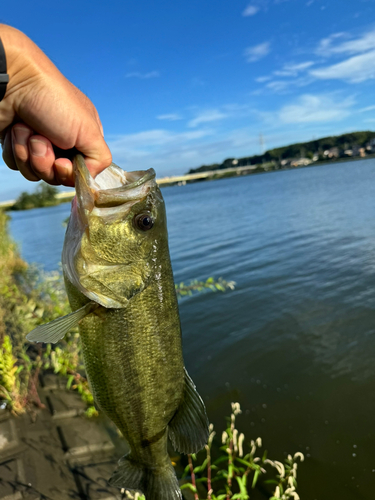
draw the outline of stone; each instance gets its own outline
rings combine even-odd
[[[87,462],[87,460],[97,460],[113,452],[114,450],[114,445],[105,428],[96,422],[81,418],[69,419],[69,422],[62,424],[58,427],[59,434],[66,459],[70,465],[78,463]]]
[[[115,459],[114,461],[101,463],[91,463],[85,466],[78,466],[74,468],[73,473],[81,495],[92,500],[121,500],[122,496],[120,490],[112,487],[108,484],[108,480],[117,466]]]
[[[11,418],[5,419],[7,420],[0,421],[0,457],[3,461],[7,457],[11,455],[16,453],[22,449],[22,445],[20,443],[18,439],[16,426],[14,420]]]
[[[60,375],[54,373],[50,373],[46,372],[48,373],[44,373],[39,377],[41,385],[41,386],[44,391],[55,390],[59,389],[60,390],[66,390],[67,378]]]
[[[74,417],[80,415],[84,413],[86,409],[86,405],[77,393],[70,392],[66,391],[51,391],[49,395],[46,398],[47,404],[52,415],[54,419],[60,419]]]
[[[22,462],[20,458],[13,458],[15,459],[4,460],[0,465],[0,500],[22,500],[22,492],[24,481],[25,481],[24,476],[23,466]]]

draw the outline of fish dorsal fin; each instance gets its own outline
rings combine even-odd
[[[26,336],[26,339],[31,342],[55,343],[62,339],[71,329],[78,325],[79,321],[99,307],[99,304],[91,301],[79,309],[65,316],[56,319],[43,325],[39,325]]]

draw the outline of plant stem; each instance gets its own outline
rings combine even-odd
[[[207,483],[208,493],[207,500],[211,500],[212,491],[211,474],[212,473],[211,468],[211,461],[210,448],[207,444],[206,446],[207,456]]]
[[[191,455],[189,453],[188,458],[190,468],[191,478],[191,482],[194,487],[196,491],[194,493],[194,498],[195,500],[199,500],[199,499],[196,486],[195,476],[193,464]]]
[[[32,397],[33,402],[38,408],[43,409],[45,408],[45,405],[41,402],[37,389],[39,377],[40,367],[39,365],[35,370],[34,374],[31,375],[29,381],[29,393]]]

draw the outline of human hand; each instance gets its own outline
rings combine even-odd
[[[110,151],[103,138],[103,129],[97,112],[93,104],[85,95],[66,79],[42,51],[25,35],[12,27],[0,24],[0,35],[6,52],[8,72],[10,79],[5,97],[0,103],[0,130],[3,146],[3,159],[9,168],[20,171],[25,178],[31,181],[45,180],[48,184],[74,186],[72,163],[67,152],[61,151],[75,148],[84,155],[86,164],[94,177],[110,164],[112,160]],[[60,148],[59,154],[54,150],[53,146]]]

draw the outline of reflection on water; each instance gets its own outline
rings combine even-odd
[[[184,354],[187,366],[206,402],[212,421],[220,427],[232,401],[239,400],[244,411],[238,422],[249,439],[260,435],[274,458],[300,449],[309,457],[299,470],[302,500],[355,499],[372,499],[375,482],[375,438],[373,418],[375,401],[375,160],[361,161],[169,188],[162,190],[167,206],[172,261],[177,282],[214,276],[237,281],[236,290],[223,294],[210,293],[186,298],[181,302]],[[69,212],[68,204],[56,207],[12,214],[11,229],[16,240],[22,242],[22,254],[27,260],[41,262],[48,269],[55,269],[60,258],[64,230],[60,224]]]

